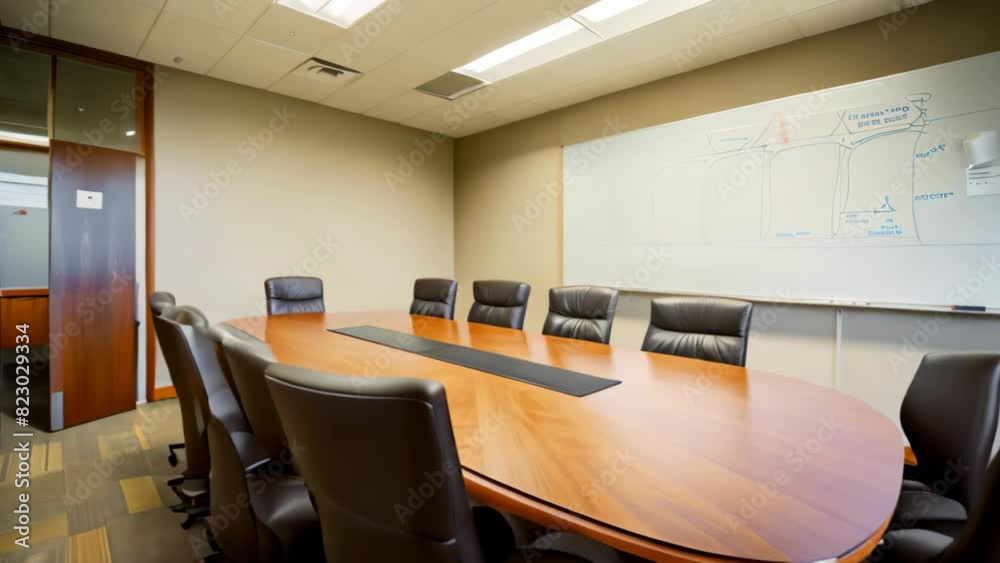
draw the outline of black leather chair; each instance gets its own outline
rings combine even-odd
[[[687,357],[745,367],[752,310],[752,303],[732,299],[689,297],[665,297],[653,299],[650,324],[642,346],[643,351]]]
[[[609,343],[618,300],[618,291],[610,288],[583,286],[573,286],[549,289],[549,311],[543,327],[543,334],[591,341],[605,344]]]
[[[176,393],[181,413],[184,438],[184,444],[171,444],[168,460],[172,466],[177,466],[178,462],[175,449],[185,448],[187,467],[184,471],[182,482],[172,481],[170,485],[182,485],[183,496],[193,497],[205,492],[198,482],[207,480],[209,473],[209,463],[205,422],[207,415],[207,396],[201,381],[197,376],[190,354],[186,351],[178,323],[171,319],[186,318],[188,310],[166,305],[153,318],[154,329],[167,366],[171,381]],[[196,324],[203,321],[190,318],[190,322]]]
[[[435,278],[422,278],[415,281],[413,294],[414,298],[410,308],[410,314],[438,317],[453,321],[457,289],[457,282],[451,279]]]
[[[216,418],[231,432],[248,432],[248,426],[237,402],[233,396],[218,364],[212,342],[201,333],[209,325],[204,316],[197,308],[186,306],[166,307],[154,321],[159,340],[164,352],[180,403],[188,466],[182,479],[169,482],[182,500],[182,505],[175,508],[177,512],[186,511],[190,517],[182,525],[185,529],[193,525],[197,517],[207,514],[200,499],[211,490],[210,477],[212,471],[207,424],[210,409],[214,410]]]
[[[323,532],[326,554],[330,562],[431,563],[494,563],[524,561],[523,555],[515,554],[514,536],[500,513],[484,507],[470,508],[462,477],[444,387],[432,380],[379,377],[358,388],[350,378],[278,364],[267,367],[267,380],[285,428],[302,449],[299,466],[314,496]],[[554,560],[543,556],[531,559],[540,563]],[[416,493],[430,487],[434,494]]]
[[[154,292],[149,297],[148,302],[151,310],[154,316],[160,316],[166,308],[171,307],[176,305],[176,300],[174,294],[167,292]]]
[[[474,301],[468,316],[468,321],[496,326],[522,330],[528,301],[531,289],[527,283],[513,281],[490,280],[486,281],[475,281],[473,285]]]
[[[207,448],[209,473],[209,508],[189,511],[188,528],[193,519],[211,515],[206,524],[213,534],[205,543],[208,549],[192,541],[192,547],[201,547],[205,552],[197,554],[208,562],[223,561],[236,563],[305,562],[324,562],[319,523],[305,484],[301,479],[286,475],[283,470],[290,457],[271,458],[258,445],[247,420],[224,374],[204,314],[192,307],[174,307],[166,310],[159,320],[166,339],[177,353],[185,373],[198,381],[205,400],[199,407],[205,419],[200,439]],[[232,339],[231,333],[223,329],[216,333]],[[223,559],[212,553],[213,548],[222,553]]]
[[[288,276],[270,278],[265,281],[265,289],[267,301],[267,311],[269,315],[300,313],[324,312],[323,283],[321,279],[313,277],[305,277]]]
[[[159,317],[168,308],[176,305],[176,300],[174,294],[167,292],[155,292],[148,297],[148,304],[152,313],[153,318]],[[184,443],[172,443],[168,445],[168,461],[171,466],[177,466],[179,462],[176,451],[184,448]],[[159,334],[154,320],[153,326],[159,342]],[[170,380],[173,382],[173,375]],[[182,407],[182,417],[184,410]],[[168,371],[170,369],[168,364]]]
[[[1000,354],[964,353],[945,353],[925,356],[903,400],[900,414],[901,424],[917,459],[917,466],[905,466],[903,487],[895,515],[895,521],[917,528],[932,530],[956,538],[963,534],[971,509],[978,504],[986,485],[985,479],[1000,416]]]
[[[982,495],[976,504],[971,517],[957,540],[948,535],[925,529],[893,526],[866,561],[874,563],[1000,563],[1000,461],[994,461],[984,478]]]
[[[287,439],[265,379],[265,368],[273,363],[275,359],[266,343],[258,340],[242,339],[226,336],[222,344],[225,360],[235,385],[235,389],[258,445],[267,457],[277,459],[288,449]],[[289,467],[285,470],[292,474],[293,468]]]

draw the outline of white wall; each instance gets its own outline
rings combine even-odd
[[[197,305],[213,322],[264,313],[263,279],[298,272],[324,278],[327,310],[407,308],[412,298],[412,283],[417,276],[454,276],[452,140],[434,143],[435,150],[410,176],[390,187],[385,173],[397,173],[400,158],[407,158],[429,133],[298,100],[171,69],[160,69],[161,81],[155,92],[155,177],[156,289],[175,293],[180,303]],[[157,386],[169,385],[168,373],[162,363],[157,370]]]

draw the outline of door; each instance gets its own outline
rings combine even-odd
[[[52,391],[55,399],[61,391],[64,427],[71,426],[133,409],[136,402],[137,368],[135,235],[135,211],[137,156],[129,152],[62,141],[51,141],[50,236],[50,340]]]

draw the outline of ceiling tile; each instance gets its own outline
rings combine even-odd
[[[139,54],[139,58],[156,63],[201,74],[208,72],[240,39],[240,35],[175,13],[165,11],[156,21]],[[181,57],[181,62],[175,62],[177,57]]]
[[[433,110],[414,116],[403,121],[402,124],[419,129],[441,133],[450,135],[454,127],[444,120],[441,113]]]
[[[557,109],[570,106],[585,101],[592,99],[601,94],[602,90],[599,85],[590,83],[582,83],[553,90],[531,101],[553,109]]]
[[[806,36],[816,35],[883,16],[895,12],[900,7],[899,0],[840,0],[840,1],[794,15],[792,20]]]
[[[792,15],[817,8],[836,2],[841,0],[778,0],[788,14]]]
[[[366,115],[394,122],[402,122],[421,113],[446,104],[448,100],[412,90],[409,90],[399,96],[391,99],[376,106],[365,112]]]
[[[413,53],[406,53],[382,65],[371,71],[367,75],[386,83],[401,87],[401,89],[411,89],[443,74],[451,68],[442,62],[422,58]]]
[[[331,96],[320,101],[321,104],[356,113],[363,113],[388,100],[404,93],[407,89],[386,82],[370,75],[366,75],[337,91]]]
[[[803,34],[791,20],[787,18],[773,21],[741,32],[721,37],[714,45],[719,54],[726,58],[733,58],[772,47],[778,45],[791,42],[802,38]]]
[[[168,0],[163,12],[187,17],[220,29],[224,29],[239,34],[245,33],[267,9],[274,2],[272,0]]]
[[[247,32],[247,36],[259,40],[311,55],[326,45],[346,35],[346,31],[333,23],[317,18],[275,3],[270,9],[265,12]]]
[[[531,101],[527,101],[497,109],[491,113],[509,122],[513,122],[542,114],[551,110],[548,107]]]
[[[85,2],[76,1],[62,2],[57,10],[53,10],[53,15],[51,23],[53,36],[63,40],[109,51],[132,57],[137,55],[144,40],[160,12],[165,0],[89,0]]]
[[[388,0],[385,5],[385,11],[381,15],[377,9],[354,25],[351,29],[381,28],[380,37],[396,50],[405,51],[457,23],[486,6],[493,4],[495,0]]]
[[[244,36],[227,55],[214,66],[208,74],[214,77],[255,87],[265,89],[308,58],[308,55],[265,42],[255,40]]]
[[[40,6],[38,0],[3,0],[0,4],[0,22],[5,26],[32,34],[50,35],[50,23],[48,10]]]
[[[362,28],[356,26],[345,34],[328,43],[315,54],[319,58],[363,72],[368,72],[396,57],[402,53],[389,45],[379,33],[370,34]]]

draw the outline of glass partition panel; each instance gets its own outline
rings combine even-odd
[[[140,149],[139,135],[137,129],[137,114],[142,108],[136,101],[137,76],[135,72],[111,68],[87,63],[70,58],[58,57],[56,63],[54,118],[54,139],[139,153]]]
[[[24,49],[15,50],[7,46],[0,46],[0,140],[16,141],[47,145],[48,135],[48,97],[50,70],[50,56]]]
[[[49,229],[48,198],[49,157],[48,152],[48,112],[50,56],[32,51],[1,46],[0,51],[0,290],[17,288],[44,289],[48,288]]]

